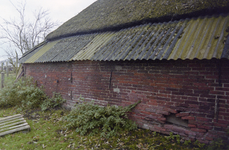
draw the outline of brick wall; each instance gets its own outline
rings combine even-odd
[[[140,127],[167,134],[172,133],[179,134],[186,139],[197,140],[207,143],[217,137],[227,138],[225,130],[229,128],[229,60],[214,60],[187,60],[153,61],[105,62],[83,61],[67,63],[26,64],[26,75],[33,76],[39,85],[44,85],[47,94],[51,96],[53,92],[60,92],[67,101],[66,105],[70,107],[79,102],[80,96],[89,101],[92,100],[101,105],[120,105],[125,106],[141,100],[141,102],[130,115],[131,119],[137,122]]]

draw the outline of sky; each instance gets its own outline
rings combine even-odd
[[[27,14],[32,14],[35,10],[39,10],[41,8],[49,11],[49,16],[53,22],[57,22],[56,21],[60,23],[60,25],[76,15],[84,9],[96,1],[97,0],[26,0],[26,11]],[[17,14],[17,13],[12,5],[9,0],[1,0],[0,3],[0,23],[2,23],[2,18],[6,19],[13,18],[18,15]],[[1,48],[2,45],[0,45],[0,61],[6,59],[6,53]],[[21,1],[24,2],[25,0],[11,0],[14,4],[20,3]]]

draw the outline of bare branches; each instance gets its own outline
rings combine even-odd
[[[7,43],[16,49],[21,55],[35,46],[44,40],[46,35],[56,26],[57,26],[57,23],[52,22],[50,18],[48,18],[49,13],[48,11],[41,8],[37,11],[34,12],[32,16],[31,15],[29,19],[27,19],[26,10],[26,2],[22,2],[17,5],[15,3],[11,2],[12,5],[15,9],[18,15],[16,18],[12,19],[2,19],[4,24],[0,24],[0,39],[4,40],[5,43]],[[11,51],[13,50],[8,49],[6,51]],[[13,52],[14,53],[15,49]]]

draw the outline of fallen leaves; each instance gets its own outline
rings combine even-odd
[[[47,147],[43,144],[42,143],[42,148],[45,149]]]
[[[129,132],[123,131],[116,136],[109,138],[102,138],[99,136],[81,136],[73,130],[68,130],[65,128],[66,122],[62,121],[60,116],[60,112],[53,111],[52,113],[48,112],[41,113],[35,112],[39,114],[40,118],[36,118],[36,120],[30,120],[30,122],[32,129],[30,133],[24,134],[13,134],[0,139],[0,149],[7,147],[7,149],[49,149],[53,147],[55,143],[55,149],[90,149],[94,150],[123,149],[139,149],[143,150],[164,149],[172,150],[179,149],[187,149],[185,150],[192,149],[185,145],[182,148],[181,144],[178,144],[175,139],[172,143],[171,139],[166,139],[164,135],[160,135],[159,133],[149,131],[149,130],[138,129],[134,131]],[[1,115],[3,111],[0,110]],[[45,120],[48,118],[50,120]]]

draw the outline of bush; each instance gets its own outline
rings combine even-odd
[[[53,108],[57,106],[59,106],[65,102],[66,101],[62,99],[60,95],[54,97],[50,99],[48,98],[42,88],[37,87],[35,83],[33,82],[32,78],[23,78],[14,83],[14,78],[6,80],[5,86],[0,92],[0,107],[11,107],[16,106],[23,109],[40,108],[42,108],[42,110],[46,110],[49,108]]]
[[[0,102],[0,106],[3,107],[8,107],[17,106],[26,108],[39,107],[40,104],[46,97],[45,93],[33,83],[31,78],[26,79],[24,78],[23,78],[14,83],[14,80],[8,81],[6,83],[4,88],[2,90],[1,88],[0,97],[1,97]]]
[[[44,101],[43,102],[41,105],[42,112],[43,111],[44,111],[50,108],[53,108],[60,107],[66,100],[62,98],[60,94],[58,93],[54,93],[52,98],[47,99]]]
[[[123,108],[124,107],[116,106],[110,106],[102,107],[98,105],[94,105],[94,103],[93,102],[85,103],[78,104],[70,113],[66,118],[67,122],[69,122],[67,125],[68,128],[76,128],[76,132],[80,133],[80,135],[84,135],[88,133],[92,135],[96,134],[100,132],[102,137],[106,137],[115,136],[119,130],[131,130],[136,129],[137,125],[127,118],[127,112],[131,111],[140,101],[136,103]]]

